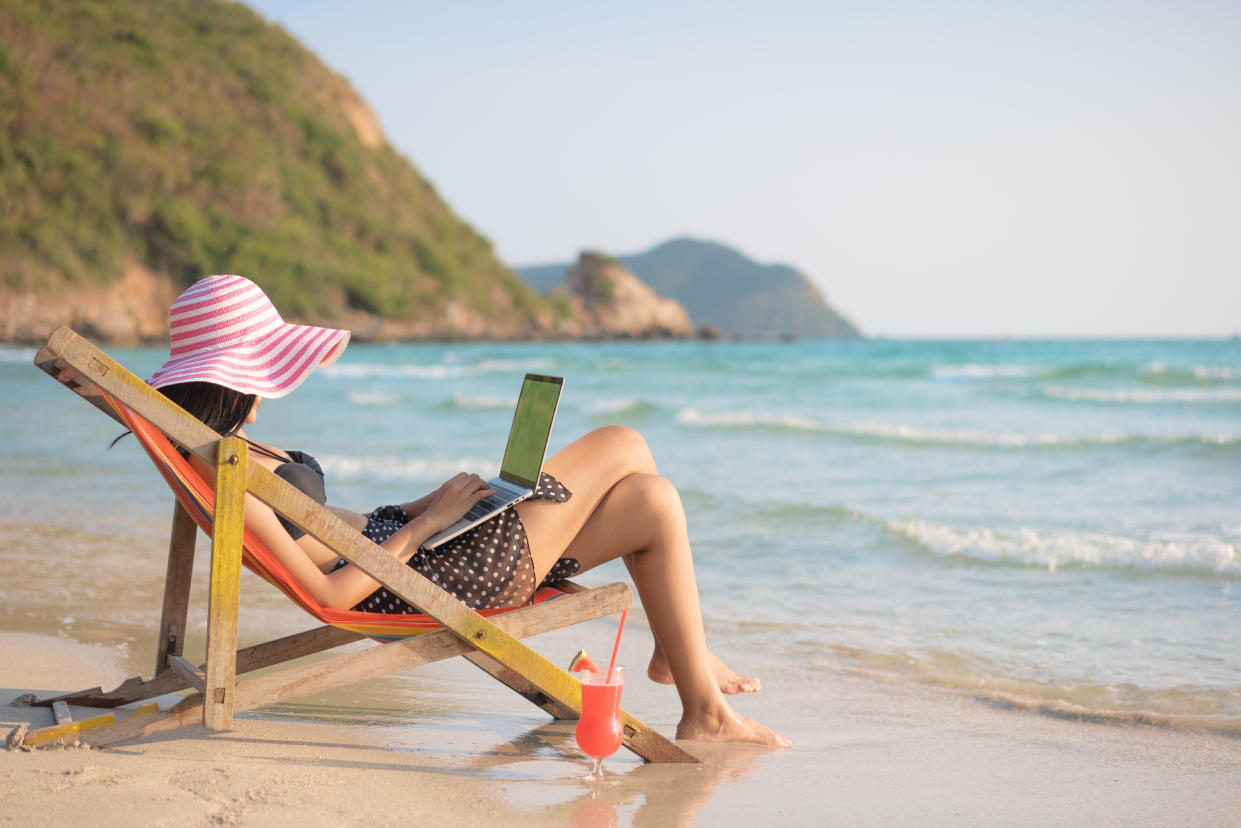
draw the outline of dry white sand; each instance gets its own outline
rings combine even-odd
[[[596,790],[580,779],[589,767],[573,745],[570,725],[550,722],[522,700],[498,695],[494,713],[479,714],[479,703],[414,724],[372,727],[241,717],[231,732],[210,734],[198,726],[113,748],[0,751],[0,823],[26,826],[243,825],[539,825],[725,826],[850,824],[967,825],[1236,825],[1241,819],[1241,739],[1147,727],[1092,724],[991,708],[970,699],[917,688],[891,686],[842,673],[825,699],[799,699],[797,688],[770,686],[736,706],[794,739],[793,750],[773,751],[734,746],[687,746],[705,759],[701,766],[646,766],[624,753],[608,761],[609,780]],[[117,678],[117,665],[108,648],[29,634],[0,633],[0,705],[0,721],[50,723],[50,711],[9,705],[19,692],[75,690]],[[673,730],[675,713],[670,690],[641,682],[625,703],[665,734]],[[487,678],[468,665],[447,675],[491,705]]]

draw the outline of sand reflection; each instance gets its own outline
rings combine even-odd
[[[674,828],[693,825],[703,806],[725,787],[748,780],[769,749],[750,745],[679,743],[700,758],[700,764],[647,764],[623,749],[605,762],[605,776],[599,783],[588,778],[592,761],[578,750],[574,740],[572,723],[553,722],[516,734],[467,762],[473,769],[488,775],[500,773],[505,779],[525,778],[532,784],[508,786],[508,804],[516,809],[541,812],[549,824],[588,828],[634,825]]]

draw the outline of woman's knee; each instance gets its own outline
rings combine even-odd
[[[630,476],[623,481],[630,507],[638,512],[644,520],[683,526],[685,522],[685,515],[679,492],[672,483],[660,475],[643,473]]]
[[[627,474],[656,474],[656,464],[644,437],[635,429],[620,425],[608,425],[594,430],[590,434],[592,442],[596,442],[612,461],[620,465]]]

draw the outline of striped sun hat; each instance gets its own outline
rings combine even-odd
[[[272,399],[285,396],[301,384],[317,365],[329,365],[338,358],[350,339],[349,331],[286,323],[262,290],[249,279],[234,275],[214,275],[203,278],[184,291],[172,305],[169,318],[171,357],[147,382],[155,388],[192,381],[211,382],[244,393]]]

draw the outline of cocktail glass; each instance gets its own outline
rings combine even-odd
[[[603,778],[602,760],[616,752],[622,743],[624,734],[619,715],[619,709],[624,673],[623,666],[614,666],[610,678],[606,672],[586,673],[582,681],[582,697],[581,714],[576,727],[575,736],[580,749],[594,760],[591,778],[597,780]]]

